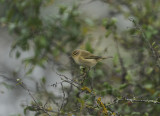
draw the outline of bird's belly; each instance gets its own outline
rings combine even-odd
[[[77,64],[81,65],[81,63],[80,63],[78,58],[74,58],[74,60]]]
[[[88,67],[92,68],[93,67],[97,64],[97,61],[94,59],[87,59],[88,62],[86,63]]]
[[[94,67],[97,63],[98,62],[94,59],[82,59],[74,58],[74,61],[78,64],[85,67],[90,67],[90,68]]]
[[[94,59],[86,59],[81,61],[81,65],[85,67],[90,67],[90,68],[94,67],[97,63],[98,62]]]

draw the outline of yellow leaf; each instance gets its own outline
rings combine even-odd
[[[86,91],[90,93],[91,93],[91,90],[87,87],[85,86],[81,88],[81,90]]]
[[[52,107],[50,105],[47,109],[48,111],[52,111]]]
[[[116,113],[114,112],[113,111],[112,116],[116,116]]]
[[[100,97],[98,98],[97,99],[97,104],[103,109],[102,113],[103,112],[105,116],[108,116],[108,111],[103,103],[102,101],[101,103],[101,97]]]

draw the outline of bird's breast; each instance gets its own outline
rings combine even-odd
[[[80,58],[75,57],[73,58],[76,63],[80,65],[81,65],[79,59]]]

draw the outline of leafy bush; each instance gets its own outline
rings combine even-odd
[[[27,91],[33,100],[30,106],[24,107],[24,113],[26,116],[28,111],[32,111],[37,115],[66,115],[70,116],[77,115],[93,115],[98,116],[103,115],[108,116],[112,115],[113,116],[119,115],[126,116],[147,116],[151,115],[156,116],[160,114],[160,99],[159,101],[160,93],[160,46],[159,35],[160,25],[159,21],[160,15],[158,14],[160,3],[158,0],[151,1],[149,0],[144,0],[140,1],[138,0],[106,1],[101,1],[110,5],[113,9],[110,14],[112,18],[107,18],[102,21],[103,25],[106,29],[106,38],[113,36],[116,43],[115,47],[117,51],[113,59],[113,67],[110,67],[101,63],[96,65],[95,70],[91,70],[88,72],[83,72],[83,70],[78,68],[69,57],[72,50],[75,49],[83,43],[85,43],[85,48],[92,53],[96,51],[89,41],[85,41],[90,26],[82,16],[78,13],[78,6],[73,6],[72,8],[60,7],[57,16],[44,21],[40,16],[40,10],[46,2],[39,0],[7,0],[2,2],[5,9],[2,17],[1,18],[1,24],[6,25],[9,31],[13,34],[15,34],[15,43],[13,43],[12,50],[16,50],[16,55],[18,59],[23,51],[27,51],[33,48],[34,54],[31,58],[26,59],[22,62],[27,65],[31,63],[33,67],[29,70],[27,74],[31,74],[35,66],[40,66],[45,69],[47,63],[54,62],[58,68],[72,72],[71,73],[71,78],[67,76],[57,73],[57,75],[61,78],[61,82],[52,84],[53,87],[61,86],[63,96],[57,96],[47,90],[45,77],[42,77],[41,82],[41,86],[42,90],[36,92],[39,99],[37,100],[27,88],[22,80],[17,80],[17,84],[19,85]],[[119,32],[117,26],[117,19],[114,18],[113,14],[121,15],[129,19],[134,25],[126,31]],[[128,51],[132,58],[129,63],[125,61],[119,49],[120,44],[126,51]],[[67,56],[70,63],[70,67],[66,69],[61,64],[60,57],[63,55]],[[77,79],[81,74],[85,74],[87,76],[86,80]],[[64,83],[69,83],[68,87],[64,86]],[[48,98],[47,102],[43,98]]]

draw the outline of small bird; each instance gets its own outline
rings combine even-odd
[[[89,69],[93,67],[97,64],[98,61],[109,58],[113,58],[111,57],[106,57],[96,56],[89,52],[89,51],[78,49],[77,49],[73,51],[71,57],[72,55],[72,57],[77,64],[85,67],[89,68]]]

